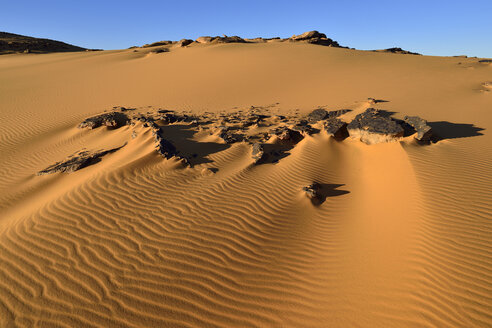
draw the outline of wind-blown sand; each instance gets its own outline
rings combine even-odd
[[[492,65],[475,58],[432,57],[360,51],[307,44],[273,42],[253,44],[193,45],[163,53],[150,53],[151,49],[35,55],[4,55],[0,59],[0,327],[488,327],[492,326],[492,136],[492,92],[485,85],[492,80]],[[214,136],[196,135],[182,141],[182,146],[200,153],[202,162],[186,168],[175,159],[165,160],[156,153],[152,133],[140,123],[115,129],[76,129],[81,120],[119,105],[133,107],[140,111],[160,108],[192,113],[247,111],[253,104],[274,114],[303,115],[320,106],[330,109],[351,109],[348,119],[370,107],[396,112],[393,116],[418,115],[428,120],[441,140],[428,146],[418,145],[410,135],[399,142],[368,145],[349,138],[339,143],[322,132],[305,138],[276,163],[252,164],[251,147],[243,142],[228,145]],[[39,176],[35,173],[84,148],[94,150],[120,147],[124,148],[104,156],[100,162],[75,172]],[[323,203],[315,207],[301,190],[316,180],[329,190]],[[385,100],[374,105],[368,97]]]

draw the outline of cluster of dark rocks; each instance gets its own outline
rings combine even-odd
[[[320,132],[321,129],[336,140],[341,141],[348,137],[355,138],[367,144],[372,144],[382,142],[397,141],[404,136],[405,131],[409,130],[415,134],[415,139],[421,143],[429,143],[432,139],[432,130],[425,120],[416,116],[405,116],[403,121],[391,118],[391,113],[371,108],[357,115],[349,122],[344,121],[340,118],[351,110],[345,109],[328,111],[322,108],[315,109],[306,116],[290,115],[268,115],[267,109],[253,106],[246,111],[240,110],[233,113],[205,113],[201,115],[190,115],[165,109],[152,110],[143,113],[134,108],[115,106],[111,111],[90,117],[79,124],[79,128],[93,129],[104,126],[110,129],[116,129],[125,125],[134,125],[139,121],[143,127],[152,130],[156,147],[156,152],[166,159],[177,158],[183,165],[191,166],[190,159],[182,156],[172,141],[166,138],[163,127],[172,124],[184,124],[197,131],[208,131],[212,135],[216,135],[226,144],[232,144],[238,142],[248,142],[251,146],[251,154],[254,164],[260,164],[268,162],[275,163],[305,137]],[[65,161],[57,163],[37,174],[44,174],[58,172],[72,172],[90,164],[115,149],[106,151],[94,152],[83,151],[71,156]],[[132,138],[136,137],[137,132],[133,131]]]
[[[69,173],[77,171],[94,163],[100,160],[100,158],[108,154],[116,151],[124,146],[107,150],[95,151],[82,150],[70,156],[66,159],[62,161],[56,163],[38,172],[37,171],[37,175],[43,175],[55,173],[60,172]]]
[[[112,128],[117,128],[127,124],[130,121],[127,115],[121,112],[113,111],[114,112],[105,113],[91,117],[86,119],[77,126],[80,128],[84,128],[93,129],[102,126],[106,126]]]

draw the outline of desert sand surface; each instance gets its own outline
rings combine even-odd
[[[409,54],[364,51],[274,40],[255,43],[168,45],[159,54],[154,47],[109,51],[41,54],[0,55],[0,327],[492,327],[492,117],[492,63],[478,58],[417,56]],[[254,164],[251,141],[227,142],[220,134],[223,125],[232,127],[254,114],[263,118],[244,129],[251,138],[261,138],[265,148],[279,146],[278,138],[269,134],[270,129],[300,120],[318,107],[329,111],[348,109],[339,117],[347,122],[370,107],[389,112],[397,119],[417,115],[427,120],[438,138],[426,146],[417,142],[412,134],[394,141],[369,145],[351,137],[336,141],[318,124],[319,133],[305,133],[300,141],[278,152],[277,157]],[[180,154],[165,158],[156,151],[156,138],[147,121],[138,119],[139,115],[158,115],[163,112],[201,119],[159,123],[163,138],[170,140]],[[112,150],[81,170],[41,175],[37,173],[79,151],[94,152]],[[77,128],[86,118],[110,111],[116,106],[127,107],[133,123],[118,127]],[[314,204],[302,189],[314,182],[322,187],[321,198]]]

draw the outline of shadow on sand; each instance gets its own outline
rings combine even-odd
[[[214,153],[220,152],[229,148],[232,145],[226,144],[222,144],[210,142],[199,142],[192,139],[196,131],[192,129],[189,125],[165,125],[160,127],[161,129],[163,138],[171,142],[176,147],[178,155],[182,157],[187,158],[191,166],[214,162],[207,157],[207,156]]]
[[[467,137],[480,136],[484,134],[479,131],[483,131],[485,129],[477,127],[472,124],[453,123],[445,121],[439,121],[435,122],[429,122],[428,125],[432,128],[435,138],[434,142],[441,140],[463,138]]]
[[[344,190],[338,190],[337,188],[344,186],[344,184],[319,184],[318,195],[320,195],[316,198],[312,199],[313,204],[318,206],[322,204],[326,201],[326,198],[339,196],[344,195],[350,193],[350,191]]]

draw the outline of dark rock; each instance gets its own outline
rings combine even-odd
[[[307,120],[311,123],[315,123],[321,120],[323,120],[340,116],[350,111],[349,109],[345,109],[330,111],[326,111],[325,109],[319,108],[312,111],[312,112],[307,115]]]
[[[324,122],[324,128],[327,133],[331,136],[337,140],[342,140],[348,137],[347,125],[348,124],[344,122],[337,118],[330,118]]]
[[[238,139],[236,135],[227,127],[222,126],[224,127],[219,127],[219,132],[218,136],[222,139],[228,144],[238,141]]]
[[[400,54],[406,54],[417,55],[421,55],[421,54],[413,52],[408,51],[398,47],[394,47],[392,48],[384,49],[383,52],[395,53]]]
[[[303,139],[303,137],[299,131],[297,131],[290,129],[286,127],[281,127],[276,129],[272,132],[279,138],[277,139],[283,142],[287,142],[296,143]]]
[[[313,183],[310,185],[302,188],[308,198],[314,203],[319,202],[319,201],[321,198],[320,192],[321,186],[317,183]]]
[[[481,59],[483,60],[479,60],[479,63],[492,63],[492,59]]]
[[[106,113],[98,115],[88,118],[78,125],[78,128],[86,128],[93,129],[103,125],[112,128],[118,128],[122,126],[128,124],[129,120],[126,114],[118,112],[109,112],[111,113]]]
[[[303,120],[294,125],[293,128],[293,130],[301,132],[304,135],[311,135],[319,132],[319,130],[314,128],[310,125],[304,122],[307,122]]]
[[[403,128],[395,121],[389,117],[382,115],[377,109],[369,108],[364,112],[356,116],[353,121],[348,124],[347,129],[350,137],[359,139],[366,144],[374,144],[384,142],[396,141],[403,136],[404,132]]]
[[[149,52],[157,54],[161,53],[168,52],[169,52],[169,49],[165,48],[158,48],[160,49],[156,49]]]
[[[311,123],[315,123],[321,120],[323,120],[328,116],[328,112],[325,109],[319,108],[312,111],[312,112],[307,115],[307,120]]]
[[[0,32],[0,54],[19,53],[39,53],[62,52],[84,51],[88,49],[71,45],[63,42],[47,39],[36,38],[5,32]]]
[[[159,119],[165,123],[169,124],[177,122],[179,119],[179,117],[173,113],[165,113],[165,114],[160,116]]]
[[[152,131],[157,145],[156,151],[163,157],[167,159],[175,158],[181,161],[185,166],[190,166],[190,163],[187,158],[182,157],[178,156],[178,152],[175,146],[169,141],[164,138],[162,134],[162,130],[155,124]]]
[[[417,116],[405,116],[404,121],[410,125],[416,130],[417,134],[415,137],[415,139],[421,142],[425,143],[429,143],[431,139],[432,135],[432,131],[431,126],[427,125],[427,121]]]
[[[252,146],[252,157],[254,160],[254,164],[258,164],[259,163],[263,160],[265,155],[263,147],[260,143],[254,143]]]
[[[123,147],[123,146],[109,150],[92,152],[88,151],[80,151],[70,156],[64,161],[58,162],[50,166],[45,169],[38,172],[37,175],[43,175],[61,172],[69,173],[74,172],[97,162],[105,155],[116,151]]]
[[[113,109],[115,111],[120,110],[118,111],[124,112],[129,111],[133,111],[137,109],[135,108],[128,108],[121,106],[114,106]]]

